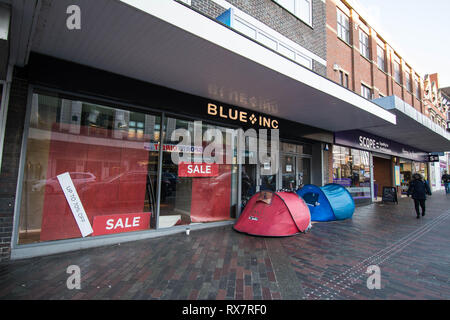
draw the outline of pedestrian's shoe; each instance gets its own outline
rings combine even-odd
[[[416,215],[418,216],[415,218],[420,219],[420,215]]]
[[[423,211],[422,216],[425,216],[425,212],[424,213]]]

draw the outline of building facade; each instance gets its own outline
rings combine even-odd
[[[399,112],[403,115],[410,115],[410,119],[405,119],[405,130],[380,130],[365,128],[363,132],[356,132],[352,134],[363,142],[355,144],[341,138],[351,135],[351,133],[336,134],[337,141],[342,143],[334,146],[333,177],[335,182],[345,184],[353,194],[355,199],[375,200],[381,200],[383,187],[396,187],[400,196],[405,194],[413,173],[421,173],[430,183],[435,191],[441,188],[440,182],[436,182],[437,171],[435,167],[446,166],[446,164],[429,164],[427,154],[434,151],[433,146],[425,144],[419,149],[413,133],[416,126],[428,131],[433,131],[445,136],[444,125],[445,110],[439,102],[437,74],[421,77],[404,56],[397,52],[393,44],[386,40],[381,32],[370,23],[370,19],[355,1],[330,0],[326,2],[327,10],[327,75],[330,79],[367,99],[372,100],[395,113]],[[403,145],[397,151],[392,153],[391,146],[399,142]],[[366,149],[368,134],[374,143],[372,148]],[[412,123],[410,138],[407,134],[407,121]],[[360,162],[360,153],[367,160]],[[420,119],[420,123],[412,121],[412,119]],[[430,120],[423,119],[424,115]],[[349,145],[342,145],[345,141]],[[386,138],[392,141],[387,143]]]
[[[374,30],[363,27],[370,35],[369,58],[361,56],[359,47],[351,43],[360,36],[343,15],[356,19],[356,13],[332,1],[312,0],[243,1],[237,0],[146,1],[128,0],[28,0],[2,1],[10,23],[6,25],[7,74],[2,75],[2,117],[0,191],[0,260],[19,259],[165,235],[216,226],[232,225],[251,196],[261,190],[297,189],[306,184],[340,183],[346,185],[359,203],[371,202],[377,195],[374,182],[405,178],[414,170],[427,175],[425,156],[431,151],[450,150],[450,140],[420,123],[417,143],[412,148],[405,133],[413,121],[400,112],[397,94],[409,104],[408,114],[422,111],[422,90],[416,91],[413,71],[401,60],[400,83],[393,81],[388,61],[395,52],[372,37]],[[377,44],[385,50],[377,61]],[[368,77],[352,64],[371,71]],[[253,141],[258,141],[258,149],[250,149]],[[265,153],[258,152],[261,145],[266,147]],[[385,69],[378,69],[383,60]]]
[[[329,147],[333,142],[333,131],[358,128],[367,122],[376,124],[395,123],[395,116],[326,79],[325,5],[323,1],[163,1],[104,0],[100,1],[19,1],[4,4],[12,21],[8,27],[8,74],[3,77],[4,89],[2,104],[3,123],[0,203],[1,259],[17,259],[152,237],[208,227],[233,224],[248,199],[259,190],[295,189],[310,183],[321,185],[331,182],[330,167],[332,157]],[[251,139],[258,139],[268,145],[265,159],[255,150],[248,149]],[[214,152],[205,160],[205,152],[213,142],[228,153],[222,158]],[[328,121],[330,107],[342,108],[342,116]],[[182,155],[187,162],[174,162],[173,154]],[[179,131],[188,132],[190,140],[180,140]],[[271,129],[276,129],[279,140],[271,141]],[[234,134],[240,130],[248,134],[241,140]],[[357,114],[361,121],[349,121],[350,114]],[[279,146],[274,157],[270,148],[276,142]],[[237,153],[243,145],[245,153]],[[238,154],[245,160],[238,162]]]

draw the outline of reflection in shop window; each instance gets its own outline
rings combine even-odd
[[[371,199],[370,168],[370,156],[369,152],[338,146],[333,146],[333,182],[345,186],[355,200],[360,199]]]
[[[88,237],[156,228],[159,220],[159,228],[185,224],[229,220],[235,217],[237,202],[237,163],[234,157],[232,164],[213,164],[217,170],[215,176],[179,176],[179,166],[173,163],[170,153],[177,152],[177,142],[169,139],[177,128],[187,129],[194,137],[194,122],[167,117],[162,127],[160,116],[116,108],[83,101],[67,99],[52,95],[33,93],[24,175],[21,182],[22,194],[19,217],[19,244],[24,244],[82,237],[81,233],[62,188],[58,176],[67,172],[79,196],[80,203],[84,208],[93,231]],[[207,129],[216,129],[223,134],[223,145],[231,143],[226,137],[226,129],[204,124],[201,128],[202,145],[199,150],[192,146],[188,146],[192,157],[199,155],[214,136],[203,135]],[[162,139],[162,171],[160,181],[160,218],[156,216],[157,210],[158,168],[160,147]]]
[[[124,110],[82,101],[66,99],[55,96],[33,93],[30,122],[27,140],[27,149],[23,181],[21,182],[22,196],[20,208],[19,237],[20,244],[82,237],[57,176],[68,172],[94,231],[90,236],[150,229],[156,226],[156,195],[158,152],[148,146],[159,144],[159,116]]]
[[[237,171],[236,158],[233,159],[233,164],[226,164],[225,157],[221,163],[213,163],[216,156],[215,152],[211,152],[211,159],[203,159],[202,155],[205,149],[214,139],[211,128],[222,133],[223,150],[232,149],[234,155],[236,143],[231,142],[225,128],[192,121],[173,118],[167,118],[163,127],[163,148],[161,194],[159,228],[164,228],[176,225],[186,225],[194,223],[214,222],[228,220],[235,218],[237,202]],[[184,129],[188,131],[191,138],[192,146],[183,146],[180,140],[172,139],[177,136],[172,134],[179,129]],[[172,159],[172,152],[178,152],[181,148],[187,151],[187,163],[199,161],[193,164],[175,163]],[[214,168],[213,175],[205,175],[208,163]],[[194,146],[195,137],[199,137],[202,142],[201,146]]]

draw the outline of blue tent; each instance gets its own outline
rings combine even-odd
[[[305,185],[304,187],[297,191],[297,194],[304,199],[310,209],[311,221],[327,221],[342,220],[351,218],[355,209],[354,201],[347,189],[340,185],[336,184],[327,184],[326,186],[320,187],[313,185]]]

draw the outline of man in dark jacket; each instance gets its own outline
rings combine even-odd
[[[426,195],[431,195],[431,191],[429,186],[427,182],[423,179],[421,175],[417,173],[413,174],[413,179],[410,184],[407,193],[408,196],[411,196],[414,201],[417,218],[418,220],[420,217],[420,210],[419,205],[422,209],[422,216],[425,216],[425,207]]]
[[[446,194],[449,194],[450,192],[450,176],[448,173],[447,175],[447,170],[444,170],[444,173],[442,177],[442,181],[444,184],[446,192]]]

